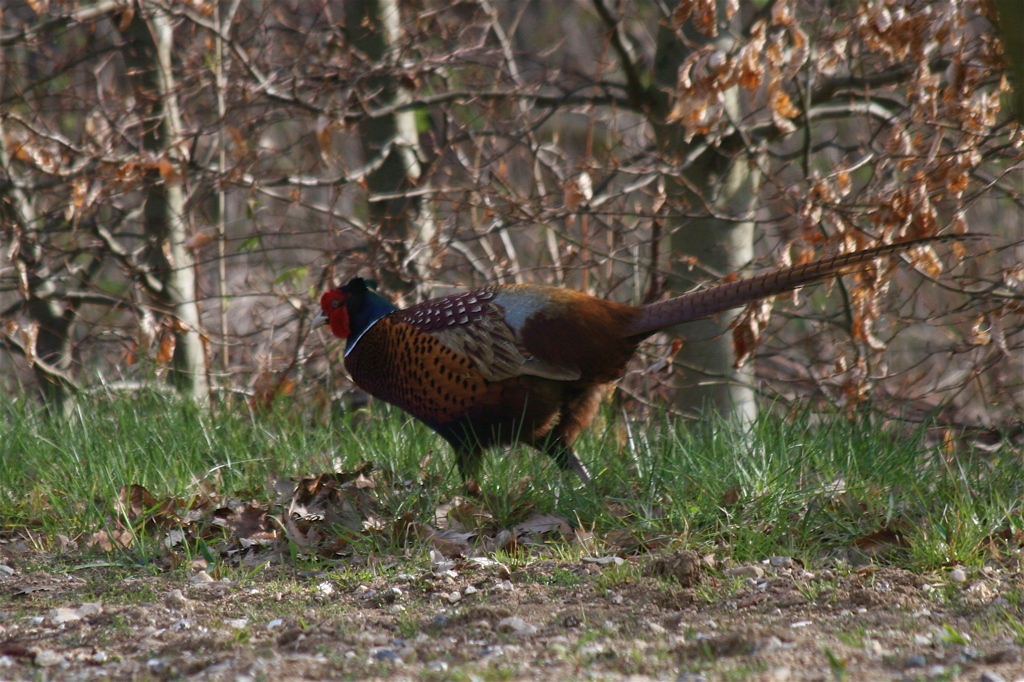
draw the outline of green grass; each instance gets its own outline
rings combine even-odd
[[[919,434],[894,434],[869,423],[807,415],[791,423],[765,416],[749,432],[718,422],[694,428],[668,418],[630,426],[630,439],[620,439],[618,421],[609,417],[585,434],[577,449],[595,474],[594,484],[583,488],[536,452],[516,448],[511,457],[488,453],[482,477],[490,528],[506,528],[534,513],[557,513],[594,532],[593,551],[626,549],[621,538],[630,537],[641,547],[727,548],[733,561],[757,561],[775,555],[790,555],[812,565],[847,554],[856,543],[875,534],[900,543],[883,543],[881,560],[921,569],[983,562],[985,542],[1001,532],[1019,530],[1023,519],[1012,512],[1024,486],[1014,452],[980,455],[928,445]],[[385,514],[431,523],[437,505],[463,494],[447,444],[413,420],[377,404],[370,415],[326,425],[310,425],[303,411],[283,400],[269,415],[244,410],[204,412],[187,403],[151,393],[127,399],[93,398],[66,421],[48,420],[23,399],[0,401],[0,529],[29,528],[50,539],[116,526],[118,490],[129,484],[143,485],[157,497],[193,498],[205,485],[243,500],[276,501],[267,481],[319,473],[368,461],[387,473],[382,480],[403,484],[377,486],[375,493]],[[372,553],[407,552],[399,540],[376,536],[357,549]]]

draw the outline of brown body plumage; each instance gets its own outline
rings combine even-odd
[[[355,383],[374,396],[400,407],[429,426],[453,445],[460,471],[467,478],[475,472],[484,448],[521,441],[548,453],[561,468],[574,470],[585,482],[590,477],[571,446],[581,431],[593,420],[608,383],[620,378],[641,340],[665,327],[698,319],[860,267],[871,261],[937,239],[926,239],[856,252],[731,282],[645,306],[630,306],[555,287],[528,285],[495,286],[428,301],[399,311],[359,278],[322,296],[322,321],[329,322],[335,335],[347,339],[345,365]]]

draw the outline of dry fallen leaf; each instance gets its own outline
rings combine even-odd
[[[567,519],[558,515],[550,514],[536,514],[525,520],[515,525],[514,530],[520,533],[540,535],[551,533],[557,533],[563,537],[568,537],[572,536],[572,528]]]

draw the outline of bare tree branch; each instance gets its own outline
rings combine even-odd
[[[104,16],[112,12],[129,8],[132,3],[128,0],[102,0],[93,5],[82,7],[75,11],[64,15],[52,16],[36,24],[27,27],[21,30],[0,36],[0,47],[7,47],[23,41],[29,38],[75,23],[84,23]]]
[[[610,33],[612,46],[619,58],[619,62],[627,81],[626,88],[630,105],[638,111],[642,111],[648,108],[652,103],[649,92],[643,85],[639,71],[632,54],[620,30],[620,20],[613,17],[610,11],[605,5],[603,0],[592,0],[595,10]]]
[[[43,375],[52,382],[61,386],[65,389],[75,393],[81,390],[78,384],[68,372],[38,358],[34,350],[30,350],[6,327],[0,327],[0,338],[6,347],[25,359],[30,359],[29,368]]]

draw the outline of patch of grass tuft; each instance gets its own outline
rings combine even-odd
[[[922,429],[912,434],[879,428],[870,421],[806,414],[787,421],[766,415],[746,430],[711,418],[693,426],[667,417],[630,424],[625,445],[620,439],[620,420],[610,415],[583,436],[577,449],[596,476],[592,486],[580,486],[545,456],[526,448],[513,448],[507,456],[488,452],[480,477],[484,493],[472,518],[484,530],[509,528],[535,514],[556,514],[582,529],[586,548],[553,538],[548,547],[511,552],[502,558],[514,569],[554,545],[565,545],[560,558],[570,562],[595,553],[630,554],[678,545],[726,554],[736,563],[759,562],[773,556],[798,557],[808,567],[854,556],[922,571],[951,565],[980,566],[992,544],[1023,529],[1015,505],[1024,493],[1017,457],[1009,448],[983,457],[927,443]],[[239,500],[254,500],[268,507],[279,505],[290,478],[374,463],[376,487],[372,492],[384,532],[353,532],[347,550],[357,556],[425,557],[428,540],[391,532],[386,523],[399,518],[432,525],[439,506],[465,495],[446,444],[418,423],[377,403],[360,418],[345,417],[328,426],[311,426],[301,410],[282,399],[270,413],[223,410],[203,411],[190,403],[145,391],[130,399],[98,396],[83,400],[70,420],[48,420],[23,398],[0,399],[0,515],[7,528],[33,529],[32,541],[55,543],[60,536],[85,542],[98,530],[112,535],[130,526],[137,541],[122,552],[125,565],[152,562],[166,536],[143,521],[131,526],[118,495],[127,486],[142,485],[158,499],[196,500],[210,489]],[[183,545],[184,560],[217,558],[207,544]],[[610,584],[629,577],[629,568],[603,572]],[[304,559],[296,546],[291,559],[296,565]]]

